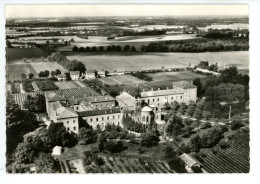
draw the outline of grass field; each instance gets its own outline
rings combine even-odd
[[[110,85],[114,85],[131,84],[132,84],[142,83],[147,82],[142,80],[137,78],[130,75],[123,75],[119,76],[112,76],[104,78],[100,78],[99,80],[104,83]]]
[[[55,82],[55,85],[60,89],[66,89],[79,88],[71,81],[61,81],[59,82]]]
[[[9,64],[11,65],[6,65],[6,77],[8,81],[21,80],[21,74],[23,73],[27,74],[32,73],[35,75],[33,76],[38,76],[38,75],[35,69],[29,64]]]
[[[146,74],[154,79],[152,80],[155,81],[163,81],[170,80],[174,81],[176,80],[180,80],[184,79],[184,80],[188,79],[192,80],[196,78],[203,78],[207,77],[207,76],[199,74],[194,72],[188,71],[176,71],[174,72],[164,72],[156,73]]]
[[[41,50],[42,49],[36,48],[6,48],[6,63],[9,64],[11,62],[23,59],[24,58],[34,58],[45,57],[48,55]]]
[[[192,66],[197,64],[201,61],[208,61],[213,64],[218,63],[219,67],[223,67],[225,62],[225,67],[232,66],[236,66],[240,69],[249,69],[249,51],[238,51],[236,52],[218,52],[196,53],[122,53],[90,53],[82,52],[84,53],[76,52],[64,52],[68,59],[71,60],[76,59],[83,62],[86,66],[87,69],[91,69],[100,71],[102,69],[110,71],[134,71],[154,69],[171,68],[185,67],[189,65],[190,62]]]
[[[59,69],[61,72],[63,74],[69,71],[67,71],[67,70],[62,67],[62,66],[55,62],[37,62],[35,63],[30,63],[33,68],[34,68],[37,73],[39,73],[41,71],[47,70],[51,72],[52,71],[56,71],[54,70]]]

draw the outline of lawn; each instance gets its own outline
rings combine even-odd
[[[129,53],[121,52],[114,53],[112,52],[107,53],[105,52],[101,53],[97,52],[96,53],[90,52],[64,52],[68,59],[71,60],[76,59],[84,63],[87,69],[97,70],[99,71],[103,69],[111,72],[115,71],[134,71],[147,70],[167,68],[173,68],[186,67],[190,64],[192,66],[196,65],[201,61],[208,61],[212,64],[218,63],[219,67],[223,67],[225,62],[226,67],[232,66],[236,66],[240,69],[249,69],[249,51],[238,51],[236,52],[218,52],[196,53],[153,53],[133,52],[135,53],[127,52]]]
[[[66,89],[79,88],[71,81],[61,81],[59,82],[54,82],[56,86],[60,89]]]
[[[104,78],[100,78],[99,80],[104,83],[110,85],[115,85],[130,84],[135,84],[142,83],[146,82],[142,80],[137,78],[130,75],[122,75],[120,76],[112,76]]]
[[[35,70],[31,65],[32,64],[9,64],[11,65],[6,65],[6,75],[7,81],[13,81],[22,80],[21,75],[23,73],[27,74],[32,73],[35,75],[33,76],[38,76],[37,72]]]
[[[41,71],[47,70],[51,72],[52,71],[56,71],[54,70],[59,69],[61,72],[63,74],[69,71],[67,71],[67,70],[62,67],[62,66],[55,62],[37,62],[35,63],[30,63],[33,68],[34,68],[37,73],[39,73]]]
[[[36,58],[45,57],[48,55],[40,49],[38,48],[6,48],[6,62],[8,65],[11,61],[12,62],[23,59],[24,58],[28,58],[26,59],[32,58]]]

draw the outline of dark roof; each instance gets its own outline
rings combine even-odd
[[[78,71],[70,71],[70,75],[79,75],[81,73]]]
[[[180,82],[175,82],[172,84],[183,89],[196,88],[198,87],[194,85],[185,81],[178,81]]]
[[[84,111],[78,112],[78,115],[82,117],[95,116],[99,115],[112,114],[119,113],[121,112],[120,108],[113,108],[111,109],[97,109],[88,111]]]
[[[110,101],[115,101],[115,99],[113,97],[109,96],[97,96],[93,97],[88,97],[84,98],[70,99],[68,100],[71,105],[77,104],[81,104],[82,102],[82,106],[83,105],[91,103],[105,102]]]

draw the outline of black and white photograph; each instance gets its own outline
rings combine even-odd
[[[1,79],[5,86],[6,135],[2,135],[6,141],[6,164],[4,169],[7,174],[38,174],[42,173],[65,174],[162,174],[175,175],[181,173],[191,174],[236,173],[250,174],[250,80],[249,53],[250,45],[249,6],[245,4],[69,4],[31,4],[6,4],[5,9],[5,62],[5,79]]]

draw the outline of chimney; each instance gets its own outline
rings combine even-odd
[[[153,91],[153,88],[151,88],[151,91]]]
[[[161,88],[158,88],[158,92],[160,89]]]

